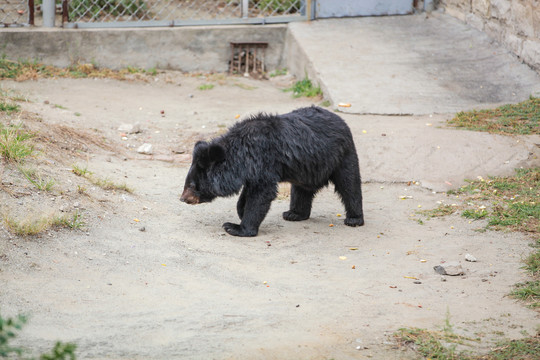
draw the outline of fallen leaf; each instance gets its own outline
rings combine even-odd
[[[404,276],[404,278],[416,280],[418,280],[418,278],[411,276]]]

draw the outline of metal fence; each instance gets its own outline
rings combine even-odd
[[[5,26],[29,25],[34,23],[34,0],[0,0],[0,25]]]
[[[55,12],[56,24],[68,28],[113,27],[172,26],[195,25],[243,24],[257,24],[287,22],[299,20],[305,20],[307,15],[312,13],[314,0],[137,0],[56,0]],[[0,25],[7,26],[41,25],[43,16],[42,5],[43,0],[0,0]]]

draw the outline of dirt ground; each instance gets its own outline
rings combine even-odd
[[[443,191],[460,186],[467,177],[510,174],[515,167],[537,165],[539,137],[507,137],[448,129],[443,124],[453,114],[435,114],[428,116],[375,116],[343,115],[354,133],[364,184],[366,226],[351,229],[343,224],[343,209],[331,186],[316,196],[311,219],[299,223],[283,221],[281,213],[289,208],[286,190],[277,198],[255,239],[227,236],[220,224],[237,220],[234,197],[217,200],[209,204],[190,206],[179,201],[194,141],[217,135],[245,115],[262,111],[283,113],[313,103],[308,99],[294,99],[282,90],[289,78],[262,81],[218,75],[203,77],[167,72],[145,81],[120,81],[109,79],[56,79],[2,83],[2,89],[30,101],[19,103],[24,111],[19,115],[28,128],[40,134],[36,140],[40,154],[31,161],[44,177],[56,180],[52,192],[37,191],[8,164],[1,165],[0,212],[22,217],[40,213],[80,211],[86,224],[82,230],[50,230],[40,236],[20,238],[9,233],[4,223],[0,227],[0,307],[3,317],[25,312],[31,317],[18,342],[35,351],[48,351],[56,340],[77,343],[79,359],[415,359],[414,352],[398,349],[391,334],[401,327],[440,329],[448,318],[458,334],[481,339],[471,349],[486,351],[498,340],[534,334],[540,322],[538,313],[507,296],[513,284],[526,279],[521,260],[531,251],[529,238],[519,233],[478,232],[485,224],[455,215],[418,222],[417,210],[460,202]],[[135,191],[105,190],[72,173],[72,164],[87,168],[96,175],[126,184]],[[461,277],[440,276],[432,267],[448,261],[459,261],[466,273]],[[121,135],[120,124],[141,124],[142,133]],[[153,155],[138,154],[137,149],[143,142],[153,144]],[[474,254],[478,262],[465,262],[466,253]],[[213,83],[214,89],[198,90],[199,85]]]

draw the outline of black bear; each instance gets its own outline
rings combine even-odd
[[[193,160],[186,179],[181,201],[191,204],[210,202],[215,198],[234,195],[242,190],[237,204],[237,212],[242,222],[238,224],[226,222],[223,226],[227,233],[237,236],[256,236],[260,226],[277,194],[278,182],[291,182],[290,210],[283,213],[283,219],[291,221],[301,221],[310,217],[313,198],[318,191],[332,182],[346,209],[345,225],[361,227],[364,223],[362,203],[361,180],[357,155],[351,132],[345,121],[336,114],[318,107],[313,106],[299,109],[283,115],[260,114],[237,123],[225,134],[209,142],[201,141],[196,143],[192,154]]]

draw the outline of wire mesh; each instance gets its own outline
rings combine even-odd
[[[305,0],[251,0],[247,1],[237,0],[69,0],[69,22],[84,23],[125,22],[172,21],[190,21],[205,20],[209,21],[223,19],[260,18],[288,16],[300,16],[304,12]]]
[[[0,0],[0,25],[4,26],[25,25],[29,24],[30,20],[30,13],[28,4],[28,0]]]

